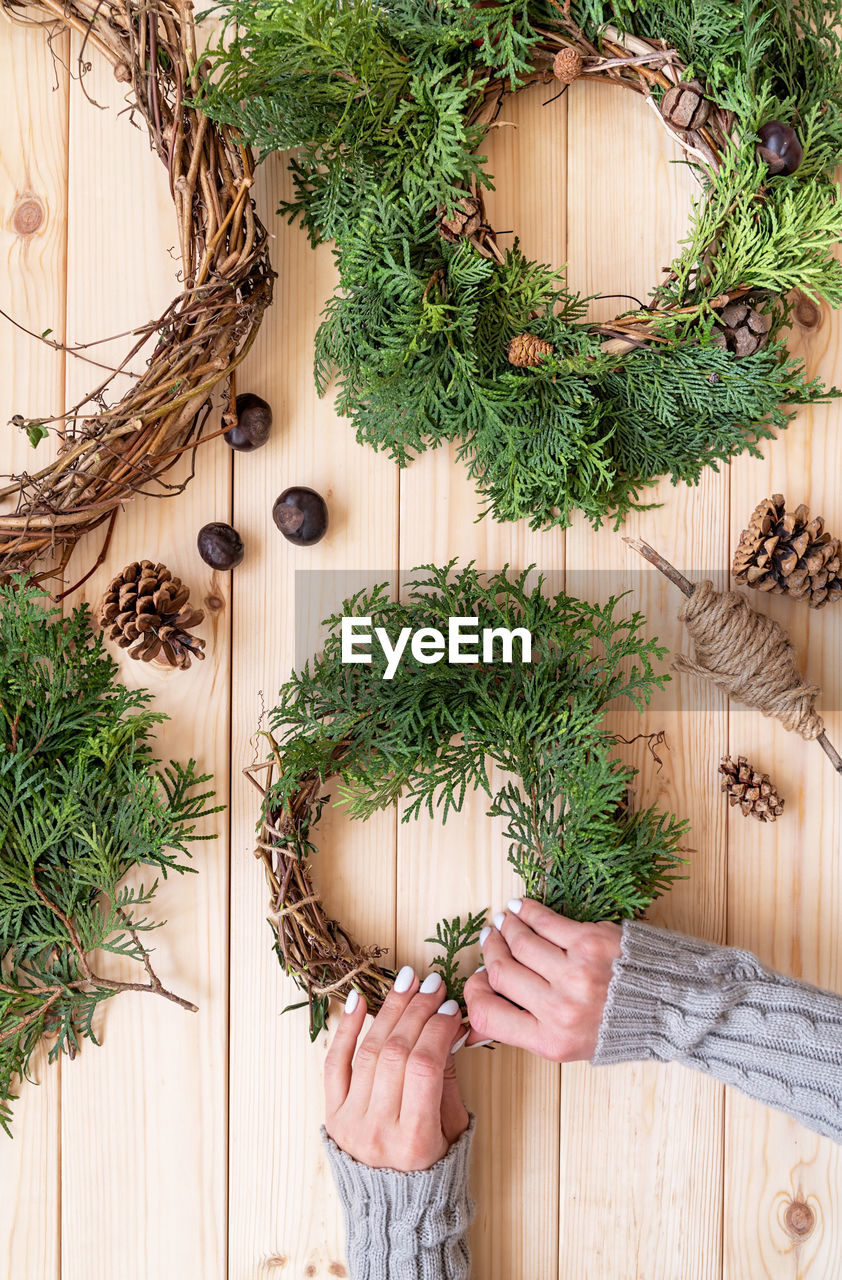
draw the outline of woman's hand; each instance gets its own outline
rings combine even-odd
[[[354,1053],[366,1014],[365,1000],[352,990],[327,1056],[325,1067],[326,1131],[338,1146],[359,1162],[377,1168],[389,1168],[406,1172],[427,1169],[437,1162],[468,1126],[469,1118],[461,1098],[455,1076],[453,1049],[465,1035],[455,1000],[444,1000],[445,990],[440,976],[432,972],[420,986],[415,972],[407,966],[401,970],[354,1058]]]
[[[499,1041],[528,1050],[552,1061],[590,1060],[594,1053],[615,958],[620,954],[621,928],[613,923],[584,924],[571,921],[531,899],[511,899],[508,912],[494,916],[494,927],[487,927],[480,936],[484,965],[466,983],[465,994],[472,1030],[469,1043]]]

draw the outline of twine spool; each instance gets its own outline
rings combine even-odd
[[[735,592],[719,593],[708,579],[693,584],[692,592],[677,615],[686,625],[694,643],[695,661],[679,655],[672,664],[676,670],[691,673],[714,684],[736,699],[770,717],[780,720],[787,729],[798,733],[806,740],[817,739],[824,731],[824,722],[815,708],[815,701],[821,692],[820,686],[805,683],[798,667],[794,647],[788,634],[776,621],[755,611],[743,596]]]

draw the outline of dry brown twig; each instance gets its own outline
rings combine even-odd
[[[14,474],[0,490],[0,500],[15,498],[15,511],[0,514],[0,580],[15,572],[28,572],[38,580],[61,575],[79,538],[109,521],[109,531],[118,508],[139,493],[161,496],[183,489],[162,479],[180,455],[198,445],[213,391],[247,355],[272,296],[274,275],[268,256],[268,235],[256,215],[251,194],[254,175],[253,157],[226,126],[217,127],[187,101],[198,96],[207,68],[198,61],[191,0],[0,0],[0,8],[13,20],[42,26],[50,43],[66,28],[84,35],[77,66],[81,81],[92,51],[109,60],[118,81],[125,84],[131,111],[143,117],[153,149],[166,166],[177,217],[183,289],[157,320],[133,330],[134,343],[116,370],[61,418],[23,419],[22,427],[54,423],[62,438],[56,459],[38,471]],[[118,402],[108,406],[104,399],[116,373],[122,372],[154,341],[144,370]]]
[[[307,992],[313,1026],[314,1003],[328,997],[343,998],[354,988],[364,996],[369,1011],[376,1012],[393,983],[395,972],[377,963],[385,950],[379,946],[360,946],[339,922],[327,915],[313,884],[308,860],[306,833],[320,805],[320,797],[328,782],[310,774],[301,779],[298,790],[283,814],[265,811],[254,854],[262,862],[270,893],[269,922],[276,933],[278,952],[286,969]],[[271,758],[242,770],[265,800],[271,789],[276,760]],[[275,757],[278,747],[267,733]]]

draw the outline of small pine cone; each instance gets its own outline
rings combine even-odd
[[[463,238],[471,237],[482,225],[482,215],[479,201],[473,197],[467,195],[459,201],[450,217],[443,212],[440,213],[439,231],[443,239],[451,243]]]
[[[765,345],[772,322],[772,314],[759,312],[749,305],[741,302],[731,302],[718,312],[721,329],[713,335],[713,344],[733,353],[739,358],[753,354]]]
[[[529,333],[520,333],[510,340],[507,349],[508,360],[515,367],[526,367],[538,365],[545,356],[553,354],[554,350],[553,345],[547,341]]]
[[[737,582],[761,591],[789,595],[798,600],[806,600],[810,608],[819,608],[842,598],[842,542],[825,531],[822,516],[810,520],[809,509],[801,503],[794,512],[786,512],[784,495],[775,494],[758,504],[751,516],[747,528],[742,531],[734,557],[732,572]]]
[[[564,84],[569,85],[580,76],[583,66],[583,60],[579,50],[571,46],[561,47],[556,54],[553,63],[553,76]]]
[[[729,805],[734,806],[738,804],[744,816],[751,816],[762,822],[773,822],[783,813],[784,803],[767,774],[761,774],[752,768],[745,757],[739,757],[736,763],[728,755],[721,759],[719,771],[722,776],[721,790],[728,795]]]
[[[685,130],[697,130],[709,119],[711,105],[704,95],[704,88],[697,79],[687,82],[682,82],[668,90],[663,97],[660,108],[663,118],[674,127]]]
[[[108,637],[127,650],[130,657],[148,662],[160,655],[173,667],[185,669],[191,665],[191,657],[203,660],[205,641],[191,634],[191,629],[203,621],[203,610],[194,610],[188,603],[189,589],[162,564],[144,560],[131,564],[110,583],[98,611],[98,620]]]

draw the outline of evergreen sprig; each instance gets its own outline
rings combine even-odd
[[[292,842],[306,825],[302,857],[312,852],[312,824],[300,801],[303,778],[316,806],[323,804],[321,783],[338,776],[340,799],[352,817],[363,819],[401,800],[403,822],[424,811],[445,821],[477,787],[489,796],[488,815],[504,817],[509,858],[532,896],[579,920],[621,919],[641,911],[676,878],[686,823],[653,808],[634,808],[628,792],[636,771],[616,759],[617,736],[606,723],[612,703],[626,699],[641,709],[669,677],[655,671],[666,650],[644,636],[642,615],[620,616],[616,598],[601,607],[564,594],[545,596],[542,578],[530,587],[529,573],[480,575],[472,565],[457,571],[455,561],[442,568],[430,565],[415,570],[401,601],[392,600],[385,585],[353,595],[330,620],[323,652],[285,684],[269,718],[277,773],[264,801],[262,817],[277,828],[281,815],[297,815],[285,839]],[[344,663],[341,654],[341,617],[367,617],[394,640],[403,628],[433,627],[447,635],[449,617],[476,617],[479,628],[527,628],[532,636],[532,662],[523,662],[515,642],[511,662],[422,664],[406,650],[395,675],[386,681],[384,655],[373,645],[370,664]],[[441,923],[434,940],[444,949],[436,961],[452,989],[460,991],[455,954],[474,939],[482,917],[472,915],[464,925],[459,918]],[[507,779],[495,792],[488,779],[492,762]],[[298,969],[289,971],[306,988],[308,977]]]
[[[470,0],[268,0],[225,3],[224,30],[208,54],[215,72],[201,104],[213,118],[233,126],[262,153],[291,148],[295,195],[280,211],[304,224],[312,242],[333,241],[339,282],[316,337],[316,377],[321,390],[337,375],[340,411],[354,419],[358,438],[405,464],[421,451],[454,440],[489,510],[500,520],[527,517],[534,528],[567,522],[577,508],[597,527],[607,516],[618,522],[660,476],[695,484],[704,469],[743,453],[788,424],[800,404],[816,403],[829,393],[788,355],[780,334],[789,312],[782,298],[792,288],[838,307],[842,301],[842,268],[833,248],[842,237],[842,203],[831,173],[842,153],[842,0],[576,0],[568,7],[545,0],[504,0],[480,7]],[[515,242],[502,263],[484,256],[469,240],[449,244],[439,233],[441,215],[493,183],[482,148],[486,125],[477,122],[484,95],[497,86],[516,92],[546,66],[557,37],[599,48],[609,22],[622,33],[667,41],[725,114],[730,128],[718,168],[696,166],[702,187],[680,255],[653,293],[652,306],[661,316],[656,340],[620,354],[608,352],[560,272],[526,259]],[[770,342],[742,360],[710,343],[716,304],[747,293],[774,317]],[[796,173],[771,178],[755,153],[757,129],[774,118],[797,128],[805,153]],[[526,331],[553,344],[554,354],[531,368],[513,368],[506,359],[507,340]],[[639,323],[651,326],[651,310],[642,310]]]
[[[438,946],[442,949],[430,962],[430,969],[440,972],[449,997],[462,1002],[464,998],[464,989],[467,978],[460,973],[458,958],[460,953],[476,943],[482,929],[486,923],[487,910],[469,914],[467,919],[463,922],[460,916],[443,920],[437,924],[435,934],[425,940]]]
[[[194,762],[161,764],[153,754],[152,733],[167,716],[149,709],[150,693],[123,686],[99,636],[92,638],[87,605],[76,609],[67,619],[45,605],[43,592],[17,578],[0,589],[0,1124],[9,1132],[15,1084],[26,1076],[36,1046],[46,1038],[51,1062],[62,1052],[74,1056],[84,1038],[97,1042],[92,1020],[102,1003],[121,990],[154,991],[192,1010],[194,1006],[165,989],[153,970],[144,936],[161,924],[149,915],[160,875],[194,870],[183,862],[189,841],[211,838],[197,834],[196,823],[211,812],[212,791],[201,789],[210,777],[197,774]],[[100,973],[94,952],[134,959],[143,969],[142,982],[118,981]],[[154,879],[127,885],[124,877],[133,867],[151,867]]]

